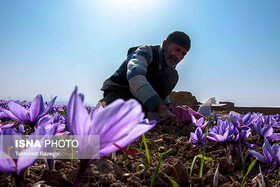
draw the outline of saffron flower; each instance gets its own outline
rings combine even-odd
[[[0,110],[0,120],[10,120],[10,117],[5,113],[1,111],[1,107]]]
[[[263,116],[262,120],[263,120],[264,123],[270,126],[279,128],[279,124],[278,126],[279,123],[275,118],[273,115],[269,115],[267,116]]]
[[[240,116],[242,115],[232,115],[232,114],[230,115],[231,123],[235,125],[238,129],[239,128],[242,126],[248,127],[255,123],[258,120],[262,117],[262,114],[251,114],[249,111],[247,114],[242,117]]]
[[[12,119],[16,121],[21,123],[28,124],[33,128],[35,124],[35,122],[50,112],[55,101],[56,97],[48,104],[46,108],[44,106],[42,95],[38,94],[34,99],[31,104],[28,112],[24,107],[17,103],[13,102],[12,101],[8,103],[8,110],[2,108],[1,110]]]
[[[0,123],[0,131],[2,129],[10,128],[15,125],[12,123],[13,124],[9,123],[9,124]]]
[[[249,112],[247,114],[243,116],[240,120],[240,123],[245,126],[249,126],[251,123],[253,119],[254,121],[254,119],[253,115]]]
[[[102,107],[97,107],[92,110],[90,115],[83,104],[81,97],[77,94],[77,87],[76,87],[70,98],[67,111],[67,126],[69,130],[72,135],[100,135],[100,157],[101,157],[116,151],[119,150],[114,144],[115,144],[121,147],[124,147],[131,143],[144,133],[148,131],[153,128],[156,122],[152,121],[143,120],[144,115],[140,104],[136,100],[132,100],[124,101],[120,99],[114,102],[103,109]],[[88,166],[95,160],[94,154],[92,159],[81,159],[80,168],[77,175],[73,186],[78,186],[82,176]],[[91,146],[93,142],[87,142],[81,146],[78,147],[80,153],[87,152]]]
[[[0,165],[0,171],[5,172],[12,173],[14,176],[16,180],[17,186],[24,186],[23,179],[23,174],[26,169],[38,160],[39,156],[39,153],[37,157],[27,158],[24,156],[19,155],[18,159],[12,159],[9,154],[9,152],[5,147],[5,141],[4,143],[1,137],[0,139],[0,148],[1,146],[0,153],[1,160]],[[44,140],[49,136],[47,135],[51,135],[55,132],[55,128],[47,133],[46,132],[42,126],[35,131],[32,135],[44,135],[40,140],[40,144],[43,145]],[[38,153],[44,149],[44,146],[40,147],[31,147],[27,148],[22,151],[22,155],[28,155],[28,153]],[[15,129],[5,129],[0,136],[11,135],[14,140],[16,139],[17,133],[13,130]]]
[[[263,152],[264,156],[263,156],[259,153],[254,150],[249,150],[250,153],[258,160],[262,162],[266,163],[271,166],[272,166],[272,168],[269,172],[268,170],[267,176],[274,170],[278,167],[280,166],[280,147],[278,143],[273,144],[272,146],[270,145],[268,139],[267,141],[266,137],[263,146]]]
[[[66,135],[70,133],[71,132],[66,131],[62,132],[64,129],[65,131],[65,126],[66,126],[65,124],[57,123],[54,122],[54,117],[50,115],[47,115],[45,116],[36,122],[35,129],[39,127],[39,126],[43,126],[46,131],[47,132],[53,128],[54,127],[58,128],[57,129],[57,132],[56,130],[55,135],[56,137]]]
[[[210,133],[209,131],[207,139],[208,138],[210,140],[218,142],[225,142],[227,140],[229,133],[228,123],[226,119],[226,121],[221,121],[223,120],[218,119],[217,124],[217,126],[212,127],[214,128],[209,128]]]
[[[263,119],[258,119],[258,121],[256,121],[256,122],[252,124],[254,129],[255,129],[256,134],[261,138],[264,137],[262,138],[267,138],[271,140],[280,140],[280,133],[273,133],[273,125],[264,125],[264,127],[262,127]]]
[[[273,134],[273,130],[272,126],[265,125],[262,129],[262,121],[260,118],[257,122],[253,123],[253,127],[255,130],[257,135],[261,137],[268,137],[272,135]]]
[[[63,115],[59,115],[58,113],[54,113],[53,116],[53,123],[57,123],[66,124],[66,117]]]
[[[204,122],[204,118],[202,117],[197,120],[193,115],[191,115],[192,121],[192,123],[194,127],[198,127],[202,128],[206,127],[206,126],[209,122],[208,121],[204,123],[202,122]]]
[[[230,115],[231,123],[228,125],[229,129],[229,135],[227,140],[232,143],[235,144],[239,143],[251,148],[255,146],[254,144],[247,143],[246,140],[251,134],[251,128],[249,127],[258,116],[253,116],[249,111],[242,119],[240,115]]]
[[[204,146],[205,136],[206,136],[205,132],[204,135],[200,127],[197,127],[194,134],[192,131],[190,135],[191,139],[191,143],[194,145],[199,146]]]
[[[16,133],[17,132],[19,134],[26,135],[27,134],[29,130],[24,128],[24,127],[21,123],[18,128],[18,131],[15,127],[14,129]]]

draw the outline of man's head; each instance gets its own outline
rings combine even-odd
[[[183,32],[179,31],[174,31],[167,36],[166,40],[163,41],[163,45],[162,45],[164,53],[164,60],[166,61],[167,65],[171,67],[175,67],[184,57],[186,55],[190,48],[191,42],[189,36]]]

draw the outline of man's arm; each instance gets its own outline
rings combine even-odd
[[[152,61],[153,56],[151,47],[147,45],[142,45],[144,46],[141,46],[129,57],[127,67],[127,79],[129,83],[132,94],[138,99],[147,107],[149,111],[153,110],[158,105],[163,103],[162,99],[159,96],[147,80],[146,78],[147,68],[148,66]]]
[[[149,111],[156,109],[161,117],[163,123],[168,124],[177,123],[177,117],[173,113],[169,111],[168,107],[165,105],[163,100],[159,96],[147,80],[146,78],[147,68],[152,61],[153,56],[151,47],[147,45],[143,45],[145,46],[140,46],[128,60],[127,69],[128,69],[127,73],[127,77],[130,87],[132,94],[138,99],[147,107]]]

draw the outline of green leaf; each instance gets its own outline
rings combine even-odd
[[[190,172],[190,177],[191,177],[193,170],[194,167],[197,159],[198,158],[198,154],[197,156],[195,156],[191,165]]]
[[[256,159],[253,161],[252,162],[249,166],[246,174],[241,184],[242,187],[244,187],[246,182],[247,177],[250,172],[255,165],[257,160]]]
[[[248,170],[246,174],[246,177],[248,175],[254,166],[257,160],[256,159],[249,165]]]
[[[157,175],[160,167],[161,167],[162,163],[162,161],[163,155],[171,151],[171,149],[168,150],[162,153],[160,153],[160,156],[158,165],[154,173],[152,181],[150,185],[150,187],[152,187],[154,184],[156,180]],[[164,149],[164,150],[166,149],[162,146],[157,150],[160,151],[162,150],[160,149]],[[178,185],[175,181],[174,182]],[[170,182],[173,184],[171,181]]]
[[[144,143],[146,156],[148,163],[148,165],[150,165],[150,161],[149,152],[146,140],[145,135],[144,133],[142,136],[142,142]]]
[[[205,156],[204,157],[205,160],[213,162],[214,160]],[[196,156],[200,157],[198,158],[202,158],[204,156],[200,154]]]
[[[152,181],[150,185],[150,187],[152,187],[154,184],[156,180],[157,175],[160,167],[161,167],[163,155],[165,154],[160,154],[160,157],[159,162],[153,176]]]
[[[165,173],[163,172],[164,175],[168,178],[171,183],[173,187],[179,187],[179,185]]]
[[[142,140],[140,144],[139,151],[141,151],[142,150],[143,140]]]

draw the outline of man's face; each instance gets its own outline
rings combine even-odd
[[[184,48],[181,46],[177,44],[168,42],[169,41],[164,41],[163,44],[164,55],[164,59],[169,67],[175,67],[184,57],[187,53],[188,51]]]

